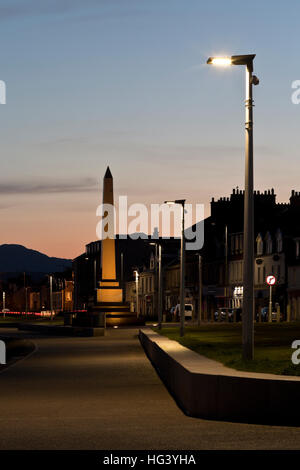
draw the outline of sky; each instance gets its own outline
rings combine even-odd
[[[274,188],[279,202],[288,201],[291,189],[300,190],[299,133],[300,106],[291,103],[292,81],[300,79],[299,42],[300,36],[299,24],[300,4],[297,0],[283,2],[266,0],[249,2],[212,0],[205,2],[197,0],[9,0],[0,0],[0,79],[5,81],[7,89],[6,105],[0,105],[1,157],[0,188],[1,243],[18,243],[52,256],[72,258],[83,252],[85,244],[96,239],[96,209],[101,200],[103,176],[108,164],[114,177],[115,199],[120,195],[127,195],[130,203],[160,203],[165,200],[186,198],[187,202],[205,204],[205,214],[209,215],[211,199],[230,195],[232,188],[244,186],[244,116],[245,72],[243,67],[217,68],[206,65],[207,58],[213,55],[256,54],[254,73],[260,78],[260,85],[254,88],[254,133],[255,189],[261,190]]]

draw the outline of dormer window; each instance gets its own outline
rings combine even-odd
[[[273,247],[272,238],[270,234],[270,232],[267,232],[265,239],[266,241],[266,254],[271,254],[272,252]]]
[[[259,233],[256,239],[257,251],[257,255],[260,256],[263,254],[263,240],[261,234]]]
[[[277,253],[278,253],[282,252],[283,246],[282,234],[280,230],[281,229],[278,229],[276,235],[276,245]]]
[[[155,264],[155,259],[153,253],[151,253],[150,262],[150,270],[154,270]]]

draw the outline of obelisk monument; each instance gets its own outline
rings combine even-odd
[[[109,326],[132,324],[139,323],[136,314],[131,312],[129,304],[123,302],[123,291],[118,279],[116,265],[115,227],[110,226],[109,233],[109,237],[104,235],[108,230],[108,226],[104,226],[103,229],[101,244],[101,275],[99,285],[96,291],[96,297],[93,311],[105,313],[106,323]],[[103,204],[107,204],[114,205],[113,184],[113,178],[108,166],[103,181]],[[109,220],[110,224],[113,224],[113,220]],[[108,215],[104,213],[104,218]]]
[[[114,235],[106,239],[104,234],[108,227],[104,227],[103,237],[101,241],[101,279],[99,288],[97,291],[97,302],[122,302],[123,297],[122,290],[119,285],[119,282],[116,277],[116,267],[115,232],[115,227],[110,227],[110,234]],[[114,205],[113,186],[113,177],[108,166],[103,181],[103,204],[107,204]],[[113,225],[113,219],[109,222]]]

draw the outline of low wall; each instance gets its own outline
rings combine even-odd
[[[140,341],[147,355],[168,389],[184,412],[189,416],[208,419],[264,424],[291,425],[300,425],[300,377],[292,377],[278,376],[271,374],[259,374],[236,371],[200,355],[182,346],[178,342],[170,340],[157,334],[150,329],[141,329],[139,333]]]
[[[101,327],[97,328],[98,327],[82,327],[46,325],[25,323],[18,323],[18,329],[22,331],[22,330],[27,331],[33,331],[41,333],[41,334],[59,336],[77,336],[82,337],[105,336],[105,329]]]

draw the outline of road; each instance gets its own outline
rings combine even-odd
[[[109,330],[107,337],[93,338],[73,338],[41,337],[30,334],[38,348],[36,352],[0,373],[0,449],[147,449],[298,449],[300,445],[300,428],[274,427],[210,421],[187,417],[183,414],[165,388],[144,353],[137,338],[137,329],[123,330]],[[3,334],[19,334],[16,330],[0,328]]]

